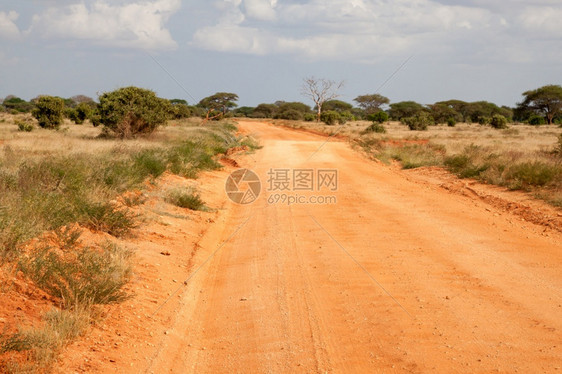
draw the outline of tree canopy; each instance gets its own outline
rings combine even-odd
[[[224,92],[218,92],[211,96],[207,97],[203,99],[199,102],[198,106],[205,109],[207,112],[207,120],[211,117],[217,117],[224,116],[231,109],[237,107],[236,102],[239,98],[237,94]],[[219,114],[214,114],[213,112],[217,112]]]
[[[562,86],[558,85],[547,85],[533,90],[527,91],[523,93],[524,99],[518,106],[518,109],[523,111],[528,110],[544,117],[548,124],[552,124],[556,116],[562,113]]]
[[[416,102],[412,101],[404,101],[401,102],[390,104],[390,108],[389,113],[391,117],[395,120],[401,120],[402,118],[414,116],[425,110],[424,106]]]
[[[366,95],[361,95],[355,98],[354,101],[357,102],[359,107],[364,110],[365,114],[370,115],[378,112],[382,110],[382,106],[390,103],[390,100],[386,97],[379,94],[370,94]]]
[[[322,110],[325,111],[335,111],[340,113],[352,110],[353,106],[352,104],[339,100],[329,100],[324,103],[323,106]]]

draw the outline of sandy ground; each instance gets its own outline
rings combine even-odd
[[[127,243],[137,251],[137,276],[131,286],[137,297],[110,310],[106,319],[84,339],[72,345],[62,356],[58,372],[181,373],[260,373],[493,372],[562,372],[562,235],[559,229],[560,211],[545,208],[541,225],[525,218],[519,210],[497,203],[513,197],[517,208],[524,197],[487,186],[459,186],[437,171],[407,172],[371,161],[344,142],[255,122],[241,123],[241,130],[255,135],[264,147],[255,153],[236,158],[241,167],[252,169],[262,180],[262,194],[254,203],[240,206],[229,201],[224,191],[224,182],[234,167],[204,175],[197,183],[212,212],[169,212],[170,207],[146,207],[159,217],[148,221],[134,241]],[[270,204],[267,199],[280,191],[269,191],[268,172],[272,169],[338,170],[338,191],[284,191],[289,194],[335,196],[337,204]],[[522,210],[536,212],[540,207],[532,206]]]

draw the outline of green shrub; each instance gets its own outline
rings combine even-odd
[[[481,125],[487,125],[491,123],[491,118],[486,116],[480,116],[477,118],[477,122]]]
[[[389,116],[386,112],[382,111],[380,111],[373,114],[368,115],[367,118],[369,120],[381,124],[389,120]]]
[[[415,131],[423,131],[427,130],[428,126],[433,125],[434,121],[432,116],[426,112],[421,112],[416,115],[411,117],[402,118],[402,122],[408,126],[410,130]]]
[[[16,120],[15,123],[18,127],[18,131],[23,132],[31,132],[33,131],[35,127],[34,126],[31,122],[23,120]]]
[[[508,167],[505,177],[507,186],[513,189],[520,189],[529,186],[544,186],[561,177],[560,172],[560,167],[540,161],[535,161],[531,162],[525,162],[512,165]]]
[[[386,128],[381,124],[383,123],[375,122],[369,126],[365,129],[363,133],[386,133]]]
[[[38,120],[40,127],[48,129],[58,129],[63,120],[64,106],[64,100],[60,98],[56,97],[48,96],[41,96],[36,103],[36,108],[32,112],[33,116]]]
[[[192,191],[182,191],[176,190],[169,193],[166,199],[168,202],[179,207],[194,210],[205,210],[205,205],[200,196]]]
[[[462,178],[473,178],[478,177],[491,166],[486,163],[480,165],[476,164],[470,154],[465,153],[446,157],[444,162],[450,171],[456,174]]]
[[[79,103],[76,107],[69,110],[68,115],[69,119],[79,125],[83,124],[83,123],[93,115],[93,111],[92,106],[87,103]]]
[[[340,123],[342,120],[340,113],[336,111],[326,111],[322,112],[321,117],[320,116],[321,121],[328,125],[335,125],[336,123]]]
[[[107,129],[121,138],[130,138],[142,134],[149,134],[153,132],[160,126],[166,123],[171,111],[169,100],[158,98],[153,91],[135,87],[126,87],[104,94],[99,97],[99,103],[98,107],[99,117],[95,119]]]
[[[297,120],[303,120],[305,115],[306,114],[296,109],[289,108],[287,109],[281,110],[275,114],[274,118],[276,119]]]
[[[546,119],[542,116],[535,114],[534,114],[529,117],[528,122],[531,125],[537,126],[538,125],[544,125],[547,123]]]
[[[316,120],[316,115],[315,115],[311,113],[306,113],[304,116],[304,120],[308,122],[312,122]]]
[[[171,105],[171,116],[176,119],[189,118],[192,114],[192,112],[190,108],[187,104],[180,103],[176,103],[176,104]]]
[[[349,111],[342,111],[344,112],[340,112],[340,118],[339,122],[340,124],[344,124],[348,122],[349,121],[353,121],[354,119],[354,118],[353,114]]]
[[[490,124],[493,128],[498,129],[504,129],[508,128],[507,121],[507,120],[504,116],[499,114],[495,114],[491,119]]]
[[[454,127],[456,125],[457,121],[455,120],[456,119],[451,117],[447,119],[447,123],[448,127]]]

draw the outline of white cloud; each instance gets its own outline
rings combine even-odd
[[[558,24],[562,16],[562,7],[557,0],[543,0],[526,7],[530,1],[512,0],[516,6],[504,1],[461,0],[457,1],[421,0],[290,0],[283,1],[257,0],[224,0],[214,3],[221,13],[218,20],[199,29],[193,34],[192,45],[205,49],[261,55],[270,54],[291,54],[310,59],[338,58],[343,59],[356,58],[366,61],[371,61],[390,54],[430,54],[439,53],[450,56],[465,53],[468,45],[480,57],[501,58],[503,52],[518,56],[518,50],[524,51],[530,47],[522,43],[532,31],[536,37],[542,31],[542,37],[560,39],[562,32]]]
[[[547,6],[545,7],[526,7],[520,16],[521,23],[527,30],[537,35],[541,35],[547,38],[562,38],[562,28],[559,26],[562,19],[562,7],[555,7]]]
[[[121,5],[112,5],[103,0],[96,0],[88,6],[85,2],[59,7],[50,7],[44,13],[35,15],[32,21],[32,25],[28,33],[37,34],[45,38],[78,39],[91,41],[97,44],[109,46],[155,50],[169,50],[177,48],[177,44],[165,26],[170,16],[179,10],[181,5],[181,0],[165,0],[129,2]]]
[[[278,1],[274,0],[244,0],[244,7],[246,15],[250,18],[265,21],[272,21],[276,19],[275,7]]]
[[[16,39],[20,36],[20,32],[18,27],[15,22],[19,16],[17,12],[13,11],[7,12],[0,12],[0,38],[11,39]]]

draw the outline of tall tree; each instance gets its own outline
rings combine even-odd
[[[198,106],[205,109],[207,112],[206,118],[209,119],[221,117],[225,115],[231,109],[237,106],[236,102],[238,99],[238,94],[223,92],[219,92],[203,99],[199,102]],[[218,112],[218,114],[211,116],[212,112]]]
[[[552,124],[554,119],[557,115],[562,113],[562,86],[558,85],[547,85],[534,90],[527,91],[523,93],[524,101],[518,104],[518,109],[521,110],[527,109],[531,110],[537,114],[544,116],[549,124]]]
[[[317,120],[319,123],[323,108],[323,104],[327,101],[332,100],[340,96],[337,91],[342,88],[344,84],[344,81],[337,82],[321,78],[321,79],[313,77],[304,78],[301,92],[303,96],[310,98],[316,105],[317,113]]]
[[[369,94],[367,95],[360,95],[354,99],[358,104],[359,107],[362,108],[367,115],[374,114],[382,110],[381,107],[386,104],[389,104],[390,100],[386,97],[379,94]]]

